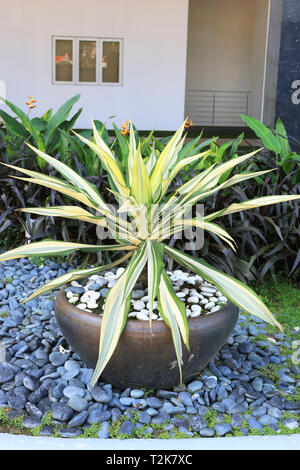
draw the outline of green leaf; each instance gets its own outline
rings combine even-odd
[[[74,104],[79,100],[81,94],[77,94],[77,95],[73,97],[64,103],[58,110],[50,119],[47,124],[46,130],[45,133],[45,141],[47,145],[47,143],[51,135],[58,126],[67,119]]]
[[[30,118],[17,106],[7,100],[4,99],[0,97],[0,100],[4,101],[7,106],[18,116],[26,129],[36,140],[36,131],[34,127],[31,122]]]
[[[241,117],[244,121],[255,133],[262,141],[264,146],[275,153],[280,155],[281,150],[281,146],[280,142],[270,129],[256,119],[252,117],[248,116],[242,116]]]
[[[24,139],[28,138],[29,134],[25,127],[20,123],[17,120],[17,119],[11,116],[4,111],[0,109],[0,116],[3,120],[7,129],[14,134],[24,138]]]
[[[278,119],[276,123],[276,130],[277,138],[280,143],[281,148],[280,153],[281,158],[283,158],[290,153],[290,147],[287,133],[285,127],[282,122],[280,118],[278,116]]]

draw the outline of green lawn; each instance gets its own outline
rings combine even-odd
[[[288,278],[284,274],[279,274],[276,278],[276,282],[270,277],[265,280],[259,285],[255,283],[252,287],[261,297],[284,328],[286,333],[290,330],[300,326],[300,278]],[[300,330],[296,336],[300,339]]]

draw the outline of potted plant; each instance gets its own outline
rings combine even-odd
[[[268,196],[230,205],[222,210],[205,216],[183,218],[191,207],[215,192],[267,172],[243,173],[228,177],[232,169],[255,155],[256,151],[210,167],[203,171],[174,191],[169,189],[178,172],[190,163],[199,161],[207,156],[206,152],[179,160],[178,155],[184,143],[184,122],[160,153],[154,149],[147,159],[143,158],[131,123],[129,136],[126,140],[129,149],[126,171],[122,173],[116,157],[102,139],[93,123],[94,142],[77,135],[84,142],[97,154],[109,177],[110,188],[119,204],[117,214],[105,202],[96,188],[60,161],[31,146],[38,156],[54,167],[65,179],[60,179],[9,165],[6,165],[27,175],[24,180],[54,189],[88,207],[71,206],[19,209],[34,214],[80,219],[108,228],[116,241],[110,245],[94,245],[49,240],[31,243],[0,255],[0,261],[28,256],[57,255],[69,254],[75,250],[98,251],[114,250],[124,253],[113,264],[72,271],[46,284],[31,295],[25,301],[70,282],[105,270],[129,260],[125,270],[106,296],[102,317],[71,306],[64,297],[64,287],[60,290],[56,302],[56,316],[63,333],[73,348],[86,362],[95,366],[91,387],[95,385],[100,375],[118,385],[135,385],[153,387],[172,386],[179,382],[186,381],[199,372],[227,340],[236,322],[239,308],[281,329],[280,325],[259,297],[249,287],[216,269],[205,262],[167,245],[164,240],[188,227],[197,227],[217,235],[235,249],[232,237],[221,227],[212,221],[227,214],[299,198],[299,196]],[[166,273],[163,260],[166,254],[178,263],[214,285],[230,302],[226,307],[210,315],[187,320],[185,304],[178,298]],[[132,290],[145,269],[148,277],[149,322],[127,321]],[[159,311],[165,323],[152,320],[153,304],[157,296]],[[127,217],[120,217],[125,212]]]

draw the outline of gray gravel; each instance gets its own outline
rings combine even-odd
[[[293,432],[299,431],[299,399],[290,400],[299,389],[300,366],[296,364],[291,366],[291,355],[286,353],[288,347],[292,353],[291,338],[274,330],[270,338],[265,323],[252,317],[250,322],[241,314],[232,336],[201,374],[181,389],[152,391],[136,389],[119,390],[102,381],[90,392],[89,385],[93,373],[70,348],[59,329],[54,316],[54,298],[57,293],[43,295],[23,305],[21,301],[44,283],[74,268],[48,260],[44,266],[37,266],[24,259],[0,263],[0,343],[5,352],[4,362],[0,362],[0,407],[6,408],[9,419],[21,415],[24,428],[30,430],[38,427],[41,436],[51,435],[55,430],[64,438],[84,435],[85,428],[98,425],[98,438],[108,439],[113,428],[126,437],[146,435],[156,437],[157,426],[170,437],[213,437],[233,435],[238,431],[240,435],[279,433],[283,430]],[[174,276],[180,285],[177,291],[189,296],[189,302],[205,307],[207,299],[218,294],[213,287],[207,285],[202,299],[184,290],[187,278],[181,280],[179,272],[174,271]],[[102,292],[118,273],[115,269],[107,279],[94,279],[93,290],[103,296],[106,292]],[[146,291],[138,285],[134,292],[134,302],[143,302],[147,308]],[[266,373],[269,365],[278,366],[277,379]],[[78,296],[86,291],[81,286],[71,286],[77,289]],[[50,411],[52,415],[51,425],[45,421]]]

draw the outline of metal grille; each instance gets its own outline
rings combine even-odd
[[[198,90],[186,90],[185,109],[185,116],[190,118],[194,125],[219,126],[245,126],[244,121],[240,118],[240,114],[247,114],[248,110],[249,96],[251,92],[218,91]]]

